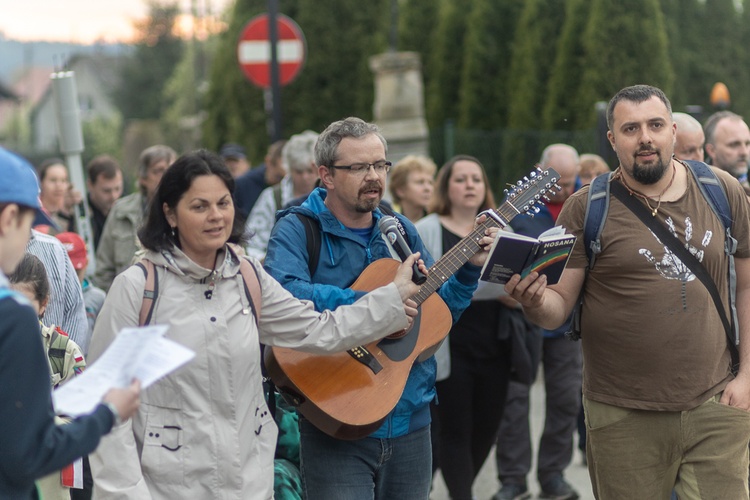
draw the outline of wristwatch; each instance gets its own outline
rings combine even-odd
[[[113,427],[118,426],[122,423],[122,419],[117,408],[112,402],[106,401],[102,403],[104,405],[110,410],[113,415],[114,419]]]

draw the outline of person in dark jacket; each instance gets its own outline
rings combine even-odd
[[[23,256],[30,234],[35,212],[40,210],[38,182],[31,166],[22,158],[4,149],[0,148],[0,224],[0,377],[7,382],[0,385],[0,419],[4,427],[0,437],[0,498],[26,499],[37,498],[35,480],[63,467],[95,449],[101,436],[109,432],[116,421],[129,418],[139,406],[140,385],[137,381],[125,389],[113,389],[108,392],[92,414],[80,417],[64,427],[55,425],[50,390],[50,369],[45,357],[41,336],[37,334],[39,327],[37,316],[27,298],[9,289],[7,277],[15,268]]]

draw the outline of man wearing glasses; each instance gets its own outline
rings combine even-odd
[[[280,213],[270,238],[265,264],[266,270],[297,298],[313,301],[317,311],[332,310],[341,305],[352,303],[364,294],[349,287],[369,264],[378,259],[392,257],[389,248],[376,226],[383,214],[379,208],[391,163],[386,158],[387,145],[377,126],[354,117],[332,123],[320,136],[314,150],[321,186],[313,191],[303,204]],[[368,437],[352,441],[335,439],[319,430],[301,416],[301,467],[307,500],[394,499],[413,500],[429,498],[431,479],[430,417],[429,403],[433,399],[436,365],[433,357],[413,365],[400,400],[379,429]],[[477,254],[437,291],[449,308],[455,321],[469,303],[487,253],[485,249]],[[319,257],[314,273],[310,273],[305,227],[296,213],[300,213],[316,221],[321,232]],[[406,239],[413,252],[419,252],[428,269],[434,263],[412,223],[403,216],[397,215],[406,232]],[[492,230],[479,241],[482,248],[489,248],[496,230]]]

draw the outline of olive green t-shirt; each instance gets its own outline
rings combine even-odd
[[[609,213],[601,236],[602,250],[584,285],[582,321],[582,338],[584,358],[584,395],[589,399],[622,407],[655,410],[678,411],[693,408],[722,390],[731,377],[729,354],[726,335],[713,301],[702,282],[654,236],[646,226],[614,196],[610,196]],[[661,203],[656,219],[670,228],[707,269],[721,294],[729,318],[727,273],[728,261],[724,251],[724,227],[702,195],[694,177],[688,172],[688,189],[677,201]],[[745,194],[739,183],[727,173],[715,169],[725,187],[734,219],[732,234],[739,241],[735,258],[747,258],[750,254],[750,212]],[[579,237],[567,267],[584,268],[588,263],[584,247],[583,224],[588,191],[586,186],[567,201],[557,222]],[[677,168],[687,168],[677,162]]]

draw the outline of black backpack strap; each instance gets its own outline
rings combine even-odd
[[[317,220],[304,214],[298,212],[295,214],[302,223],[305,229],[308,257],[308,265],[309,273],[311,277],[315,274],[317,267],[320,254],[320,248],[322,243],[320,233],[320,228]]]

